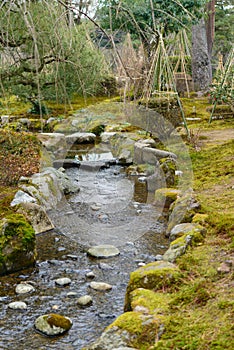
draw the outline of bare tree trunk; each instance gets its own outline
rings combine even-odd
[[[193,79],[195,87],[195,90],[199,90],[206,91],[209,87],[212,80],[212,70],[210,57],[208,51],[207,39],[206,32],[206,28],[204,19],[201,19],[199,23],[193,26],[192,31],[192,71]]]
[[[215,32],[215,6],[216,0],[211,0],[207,5],[207,9],[208,17],[206,23],[206,29],[207,39],[208,51],[210,58],[211,58]]]
[[[73,12],[71,8],[72,4],[72,1],[70,0],[65,0],[64,2],[66,6],[66,12],[67,24],[69,28],[72,28],[74,24],[74,17]]]

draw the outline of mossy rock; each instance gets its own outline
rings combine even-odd
[[[148,313],[153,314],[164,314],[168,312],[169,308],[169,304],[172,298],[170,294],[168,293],[155,292],[155,291],[142,288],[139,288],[130,293],[130,298],[131,308],[134,312],[138,310],[142,307],[149,311],[148,312]]]
[[[168,261],[174,263],[177,259],[179,257],[185,253],[189,247],[198,245],[203,243],[205,238],[206,230],[201,225],[191,224],[189,225],[193,227],[189,227],[186,233],[171,242],[169,249],[166,251],[163,257],[163,260]],[[183,233],[184,232],[182,228],[181,233]],[[183,226],[183,224],[179,225],[176,226]],[[178,234],[180,233],[178,230]]]
[[[178,224],[185,222],[191,222],[193,218],[193,217],[200,209],[200,205],[198,201],[196,199],[192,191],[189,190],[181,196],[178,197],[175,202],[172,203],[169,209],[169,215],[168,226],[166,232],[167,237],[171,232],[172,228]]]
[[[35,328],[40,332],[48,336],[54,336],[61,335],[68,331],[72,326],[72,322],[70,318],[57,314],[49,314],[38,317],[35,322]]]
[[[24,269],[35,265],[36,258],[35,232],[32,227],[26,220],[24,216],[20,214],[13,214],[8,216],[0,221],[0,275],[2,275]]]
[[[151,315],[144,314],[139,312],[129,311],[131,312],[126,312],[118,317],[107,329],[116,328],[128,333],[130,335],[129,340],[129,346],[139,349],[147,349],[151,346],[155,344],[155,338],[160,338],[162,331],[164,328],[164,320],[165,320],[164,316],[160,315],[155,316]]]
[[[138,288],[143,288],[153,290],[159,290],[163,288],[168,287],[175,283],[179,281],[181,276],[181,272],[175,265],[165,261],[158,261],[156,262],[150,263],[138,269],[130,274],[130,278],[127,289],[125,299],[125,308],[124,306],[125,311],[131,310],[131,302],[130,293]]]
[[[170,235],[170,240],[173,241],[182,236],[186,234],[189,235],[193,236],[191,237],[199,236],[201,242],[203,237],[203,240],[206,234],[206,229],[200,225],[195,223],[183,223],[177,225],[171,230]],[[200,237],[199,235],[200,235],[202,236]]]
[[[177,199],[178,195],[180,195],[181,192],[177,189],[173,188],[160,188],[155,191],[155,205],[160,207],[164,206],[165,208],[169,208],[172,203]]]
[[[177,167],[176,164],[176,160],[174,159],[167,158],[163,158],[159,160],[160,164],[160,168],[163,172],[164,174],[167,187],[172,187],[176,185],[176,179],[175,172]]]

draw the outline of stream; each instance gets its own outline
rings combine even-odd
[[[168,246],[168,242],[164,237],[165,222],[152,204],[153,198],[152,194],[147,192],[146,185],[135,176],[127,176],[125,168],[113,162],[111,166],[105,169],[94,167],[92,172],[83,167],[66,169],[67,175],[79,182],[80,192],[65,198],[59,205],[57,209],[48,213],[55,225],[55,229],[37,236],[38,257],[36,267],[0,278],[0,349],[17,350],[80,349],[96,339],[109,324],[113,322],[115,318],[123,312],[124,298],[130,272],[134,271],[141,264],[155,261],[157,255],[164,253]],[[57,313],[72,318],[73,325],[69,332],[62,336],[54,338],[46,337],[36,332],[34,328],[35,319],[39,316],[51,312]],[[90,257],[86,253],[88,248],[100,244],[110,244],[116,246],[120,251],[120,255],[112,258],[104,259],[98,259]],[[110,152],[95,151],[90,152],[86,150],[80,153],[78,158],[91,163],[114,158]],[[112,290],[107,292],[92,290],[89,285],[91,280],[86,274],[92,271],[95,276],[94,281],[108,283],[113,286]],[[15,286],[23,281],[31,283],[36,290],[30,294],[16,295]],[[77,304],[77,297],[89,294],[93,299],[93,305],[83,308]],[[14,301],[24,301],[27,305],[27,309],[23,311],[9,309],[8,304]],[[55,284],[55,280],[61,277],[69,277],[72,281],[70,285],[65,287],[60,287]],[[73,297],[69,296],[69,292],[77,293]]]

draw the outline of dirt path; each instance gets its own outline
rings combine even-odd
[[[209,130],[205,130],[200,132],[198,132],[198,136],[202,139],[201,142],[202,146],[209,145],[214,144],[212,145],[217,145],[222,144],[233,139],[234,139],[234,128],[230,128],[230,129]]]

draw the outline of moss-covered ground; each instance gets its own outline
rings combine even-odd
[[[142,342],[132,344],[141,349],[180,350],[184,349],[191,350],[210,350],[214,349],[221,350],[226,349],[230,350],[234,348],[234,310],[233,273],[234,259],[233,255],[234,217],[234,119],[215,120],[208,126],[209,115],[206,110],[208,103],[204,100],[196,110],[201,121],[188,122],[193,135],[198,135],[189,143],[194,175],[194,190],[202,206],[201,212],[207,215],[201,217],[207,229],[207,235],[204,243],[191,249],[184,255],[177,259],[177,264],[183,274],[183,280],[173,290],[169,289],[157,291],[155,295],[162,293],[168,296],[163,300],[159,301],[150,294],[148,302],[143,297],[145,292],[139,292],[140,297],[133,299],[132,308],[138,305],[146,306],[151,314],[155,313],[152,309],[156,301],[166,317],[164,321],[164,331],[160,339],[156,337],[155,341],[147,346]],[[189,107],[191,112],[194,101],[187,101],[187,116],[189,116]],[[222,269],[223,263],[226,268]]]

